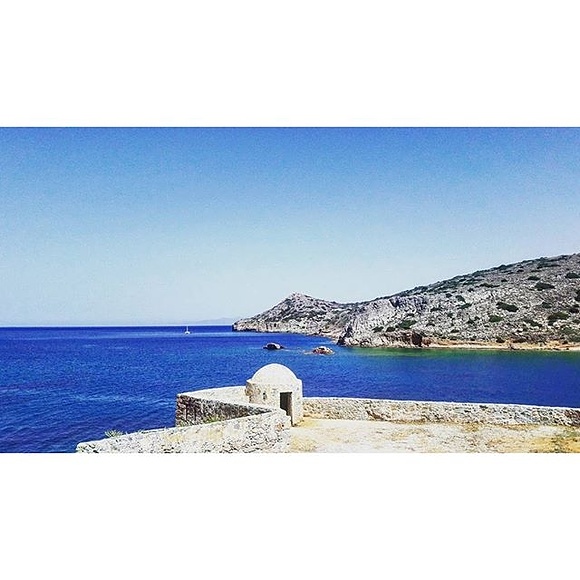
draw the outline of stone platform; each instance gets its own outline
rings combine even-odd
[[[553,425],[512,425],[506,426],[468,423],[464,424],[444,423],[415,423],[334,419],[319,419],[306,416],[300,425],[291,429],[289,453],[369,453],[386,452],[459,453],[485,452],[498,453],[557,452],[580,452],[580,427]]]

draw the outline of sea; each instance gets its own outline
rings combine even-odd
[[[183,392],[213,387],[241,385],[264,365],[275,362],[288,366],[303,382],[304,396],[349,397],[407,400],[531,404],[536,405],[580,407],[580,352],[436,349],[370,349],[339,347],[327,338],[277,333],[233,332],[229,326],[192,326],[188,335],[183,327],[0,328],[0,453],[71,453],[79,442],[104,438],[108,430],[126,432],[174,426],[176,394]],[[312,349],[321,345],[331,347],[333,355],[312,355]],[[280,343],[285,349],[272,351],[263,348],[269,342]]]

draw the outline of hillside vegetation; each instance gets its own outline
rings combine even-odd
[[[233,329],[239,331],[288,332],[328,336],[343,345],[370,347],[401,346],[491,346],[547,348],[561,348],[580,347],[580,253],[548,258],[544,257],[466,274],[425,286],[418,287],[393,295],[362,302],[344,304],[322,300],[296,293],[262,314],[235,322]]]

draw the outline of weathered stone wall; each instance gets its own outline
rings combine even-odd
[[[225,387],[217,387],[191,391],[177,395],[179,396],[188,396],[201,397],[207,399],[218,399],[221,401],[233,403],[246,404],[250,402],[246,392],[246,386],[227,386]]]
[[[252,405],[248,403],[245,394],[245,387],[226,387],[178,394],[176,405],[176,426],[181,427],[226,420],[264,413],[264,406]]]
[[[178,394],[176,408],[176,427],[138,432],[101,440],[80,443],[77,447],[77,452],[179,453],[198,452],[283,452],[288,450],[290,441],[290,419],[283,410],[249,403],[245,385],[201,390]]]
[[[580,426],[580,409],[522,405],[461,403],[383,400],[346,398],[303,398],[304,415],[315,418],[389,421],[396,422],[414,422],[425,423],[429,422],[470,423],[501,425],[519,425],[534,424]]]
[[[76,448],[77,452],[124,453],[155,453],[238,452],[284,452],[288,450],[290,442],[289,419],[283,410],[246,408],[247,416],[210,423],[132,433],[117,437],[80,443]]]

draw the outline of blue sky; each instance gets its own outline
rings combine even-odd
[[[369,299],[476,270],[530,258],[580,251],[580,129],[440,128],[47,128],[0,128],[0,325],[184,324],[207,319],[244,317],[262,311],[296,291],[331,300],[354,301]]]

